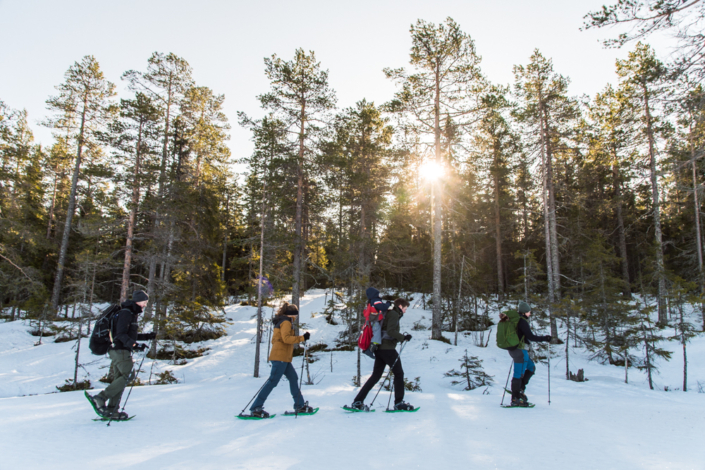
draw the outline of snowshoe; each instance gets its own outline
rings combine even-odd
[[[128,417],[122,419],[121,419],[106,417],[96,418],[92,420],[95,421],[99,421],[106,422],[110,421],[115,422],[124,421],[128,421],[134,418],[136,415],[129,416],[125,413],[123,413],[123,414]]]
[[[376,410],[370,408],[369,406],[365,405],[361,402],[354,402],[352,405],[348,406],[349,405],[345,405],[341,408],[346,411],[351,412],[373,412]]]
[[[254,410],[252,410],[250,415],[243,415],[242,413],[237,416],[240,419],[258,420],[263,419],[269,419],[274,418],[277,414],[271,415],[262,408],[261,407]]]
[[[510,405],[501,405],[505,408],[531,408],[535,406],[535,405],[521,398],[512,398]]]
[[[394,409],[390,410],[386,410],[386,412],[417,412],[420,407],[415,408],[411,405],[402,401],[396,404],[395,403]]]
[[[295,411],[288,411],[284,413],[284,416],[307,416],[316,414],[318,412],[319,408],[311,408],[310,406],[306,406],[306,407],[299,408],[299,410]],[[309,411],[300,411],[304,409],[305,408],[309,409],[307,410]]]

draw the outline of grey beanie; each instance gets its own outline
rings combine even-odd
[[[523,301],[520,301],[518,305],[518,312],[521,314],[527,313],[531,311],[531,308],[529,304]]]
[[[137,302],[147,301],[150,299],[149,298],[148,294],[141,290],[139,290],[132,293],[132,301]]]

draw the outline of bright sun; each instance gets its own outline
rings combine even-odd
[[[426,180],[432,182],[437,180],[443,176],[444,172],[444,167],[434,160],[428,160],[419,167],[419,172],[421,177]]]

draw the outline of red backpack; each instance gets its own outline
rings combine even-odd
[[[362,351],[366,351],[370,346],[373,335],[373,331],[370,322],[373,321],[383,321],[383,313],[378,312],[368,301],[368,303],[363,313],[365,321],[362,331],[358,340],[358,346]]]

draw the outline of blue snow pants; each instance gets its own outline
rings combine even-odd
[[[513,378],[520,379],[524,377],[525,372],[530,371],[531,373],[535,372],[535,364],[529,357],[528,350],[524,350],[516,349],[518,350],[509,351],[514,363]]]
[[[290,362],[276,361],[271,361],[272,367],[269,378],[255,400],[250,409],[252,411],[263,406],[268,396],[277,385],[284,374],[289,381],[290,391],[294,401],[294,406],[296,410],[304,405],[304,400],[298,385],[298,376],[294,368]]]

